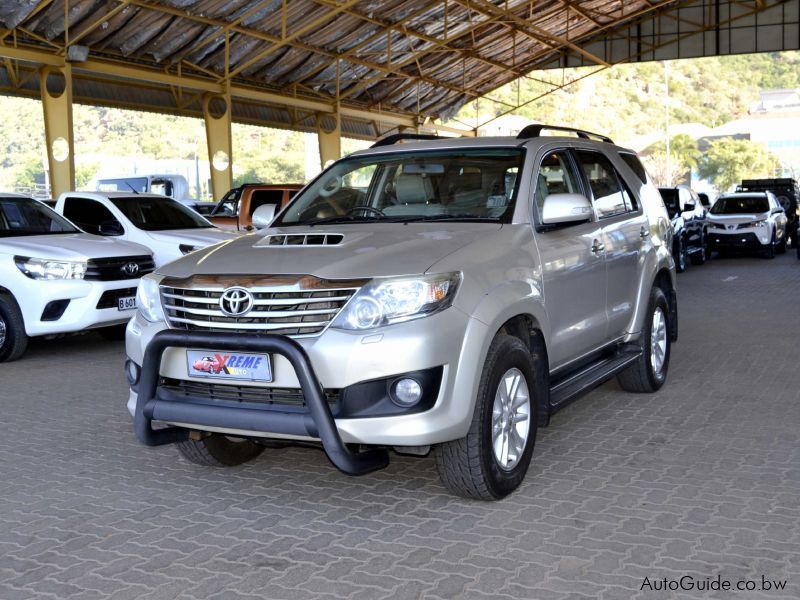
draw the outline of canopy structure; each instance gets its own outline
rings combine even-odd
[[[552,0],[530,1],[498,0],[164,0],[0,0],[0,93],[43,97],[46,112],[67,110],[58,99],[97,104],[205,117],[217,143],[209,142],[210,155],[225,152],[230,165],[230,141],[224,139],[232,121],[319,132],[323,159],[336,157],[340,134],[370,140],[393,130],[416,129],[462,132],[440,124],[473,98],[490,98],[494,89],[538,69],[585,65],[609,66],[625,62],[800,48],[799,0],[775,1]],[[52,131],[68,116],[60,113],[50,120]]]

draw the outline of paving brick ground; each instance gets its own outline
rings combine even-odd
[[[349,478],[336,471],[319,451],[299,448],[269,451],[247,466],[213,471],[182,462],[172,448],[146,449],[135,441],[124,406],[123,347],[94,335],[35,343],[23,360],[0,367],[0,600],[35,599],[378,599],[775,598],[800,598],[800,326],[800,264],[791,253],[773,261],[743,258],[713,261],[679,276],[681,339],[674,349],[668,384],[658,395],[629,395],[610,382],[560,413],[540,436],[528,480],[516,494],[497,504],[470,502],[448,496],[437,481],[433,460],[395,457],[389,469],[361,478]],[[640,592],[643,582],[691,576],[700,580],[718,575],[728,579],[789,580],[784,592]]]

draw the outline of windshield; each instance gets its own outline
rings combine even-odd
[[[183,229],[209,228],[214,226],[197,213],[172,199],[136,196],[111,198],[110,200],[131,222],[137,228],[148,231]]]
[[[98,181],[96,188],[98,191],[109,192],[129,192],[146,193],[148,190],[148,179],[145,177],[129,177],[131,178],[107,179]]]
[[[519,173],[522,167],[523,151],[518,149],[480,149],[416,152],[410,152],[345,159],[336,163],[296,197],[274,225],[279,226],[352,221],[474,220],[510,222],[513,212]]]
[[[712,214],[730,214],[763,213],[769,211],[769,205],[766,197],[762,196],[730,196],[732,197],[721,198],[716,201],[710,212]]]
[[[33,235],[79,233],[80,231],[69,222],[44,204],[28,198],[0,198],[0,237],[11,237]]]

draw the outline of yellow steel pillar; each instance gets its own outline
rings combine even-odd
[[[321,165],[324,169],[329,162],[337,160],[341,157],[341,119],[338,111],[332,114],[317,114],[317,129]]]
[[[73,133],[72,90],[71,66],[67,64],[62,67],[46,66],[40,70],[40,87],[44,117],[51,194],[54,199],[61,193],[73,190],[75,178]]]
[[[211,168],[211,180],[213,199],[218,200],[233,186],[232,169],[231,108],[230,93],[222,95],[205,94],[203,104],[208,152]]]

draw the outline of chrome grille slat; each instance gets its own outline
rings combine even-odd
[[[284,324],[278,323],[275,324],[209,321],[200,321],[176,317],[171,317],[170,320],[174,322],[190,324],[199,327],[203,327],[211,329],[217,328],[226,329],[257,331],[270,331],[282,329],[302,329],[323,327],[327,325],[328,321],[320,322],[296,323]]]
[[[247,316],[256,316],[259,318],[281,318],[308,315],[320,315],[337,313],[339,308],[331,309],[296,310],[292,311],[262,311],[252,310]],[[164,307],[173,310],[178,310],[185,313],[208,316],[219,316],[221,311],[215,310],[202,309],[184,306],[178,306],[165,303]]]
[[[260,331],[296,337],[309,337],[321,334],[359,288],[355,287],[344,287],[333,282],[316,279],[306,276],[276,277],[276,285],[262,285],[264,280],[251,282],[256,285],[242,285],[235,278],[212,281],[174,280],[162,282],[161,291],[162,302],[169,325],[175,329],[256,332]],[[230,287],[240,287],[250,292],[254,299],[252,309],[244,315],[235,317],[224,314],[219,305],[223,292]],[[353,285],[362,285],[362,281],[348,282]]]

